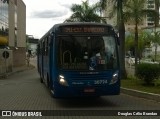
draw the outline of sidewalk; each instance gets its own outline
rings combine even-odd
[[[5,79],[6,77],[16,73],[25,71],[26,70],[34,69],[35,67],[32,65],[29,66],[25,65],[24,66],[14,67],[13,68],[12,72],[10,72],[6,74],[0,74],[0,79]]]

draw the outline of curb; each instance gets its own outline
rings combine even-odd
[[[137,97],[143,98],[156,101],[159,102],[160,102],[160,95],[158,94],[144,92],[136,90],[130,89],[125,88],[121,87],[121,93],[122,93],[130,95]]]

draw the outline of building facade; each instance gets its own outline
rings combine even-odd
[[[156,31],[160,31],[160,18],[158,18],[158,15],[156,19],[152,16],[148,14],[147,16],[146,14],[146,18],[145,16],[143,20],[139,25],[138,23],[138,27],[139,31],[146,31],[152,33]],[[108,17],[108,20],[107,18],[107,23],[112,25],[115,26],[117,25],[117,17],[116,13],[113,17],[109,18],[108,16],[110,15],[110,14],[113,10],[113,1],[107,1],[107,6],[105,11],[104,12],[106,17]],[[160,16],[159,4],[160,6],[160,1],[156,0],[146,0],[144,6],[145,9],[154,10],[155,10],[155,12],[159,13]],[[129,21],[125,23],[125,27],[126,35],[129,34],[130,34],[130,32],[134,33],[135,29],[135,25],[134,22]],[[153,55],[155,52],[155,44],[152,44],[150,48],[148,48],[144,49],[143,56],[145,56],[145,57]],[[160,46],[158,45],[157,49],[157,53],[160,54]],[[156,29],[155,27],[156,25]]]
[[[154,0],[148,0],[146,4],[146,8],[149,9],[153,9],[154,10],[155,9],[155,5]],[[154,20],[151,16],[147,15],[146,22],[146,26],[153,26],[154,24]]]
[[[7,48],[11,50],[12,50],[13,55],[13,66],[18,66],[25,65],[26,63],[25,59],[26,59],[26,22],[26,7],[23,1],[21,0],[0,0],[0,48],[2,49]]]
[[[138,26],[139,29],[142,29],[146,27],[153,27],[155,25],[154,22],[154,18],[149,15],[148,14]],[[157,5],[156,7],[155,0],[146,0],[146,2],[144,8],[146,9],[157,10],[155,11],[159,12],[159,8]],[[125,27],[126,31],[129,31],[133,32],[135,27],[134,23],[130,21],[125,23]],[[105,11],[105,16],[110,16],[108,15],[112,12],[110,11],[113,11],[113,2],[109,1],[107,3],[107,9]],[[115,15],[112,17],[107,19],[107,23],[110,24],[114,25],[115,27],[117,24],[117,15]]]
[[[9,5],[7,1],[5,1],[5,2],[1,0],[0,3],[0,41],[1,45],[4,45],[8,43],[7,38],[8,40],[9,32],[8,34],[9,28],[9,24],[8,20],[9,16],[8,11]]]

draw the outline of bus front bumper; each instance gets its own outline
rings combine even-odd
[[[85,87],[83,86],[77,87],[63,86],[59,85],[55,86],[54,92],[54,96],[57,97],[83,97],[98,96],[113,95],[119,95],[120,93],[120,87],[118,83],[116,83],[116,84],[104,86],[93,87],[91,86],[85,86]]]

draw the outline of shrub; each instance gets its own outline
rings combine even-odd
[[[142,64],[138,64],[137,66],[137,70],[136,75],[139,79],[145,80],[143,81],[148,85],[149,85],[153,84],[154,80],[159,78],[160,74],[160,65],[155,64],[151,64],[143,63]]]
[[[160,86],[160,79],[156,79],[154,83],[155,86]]]

